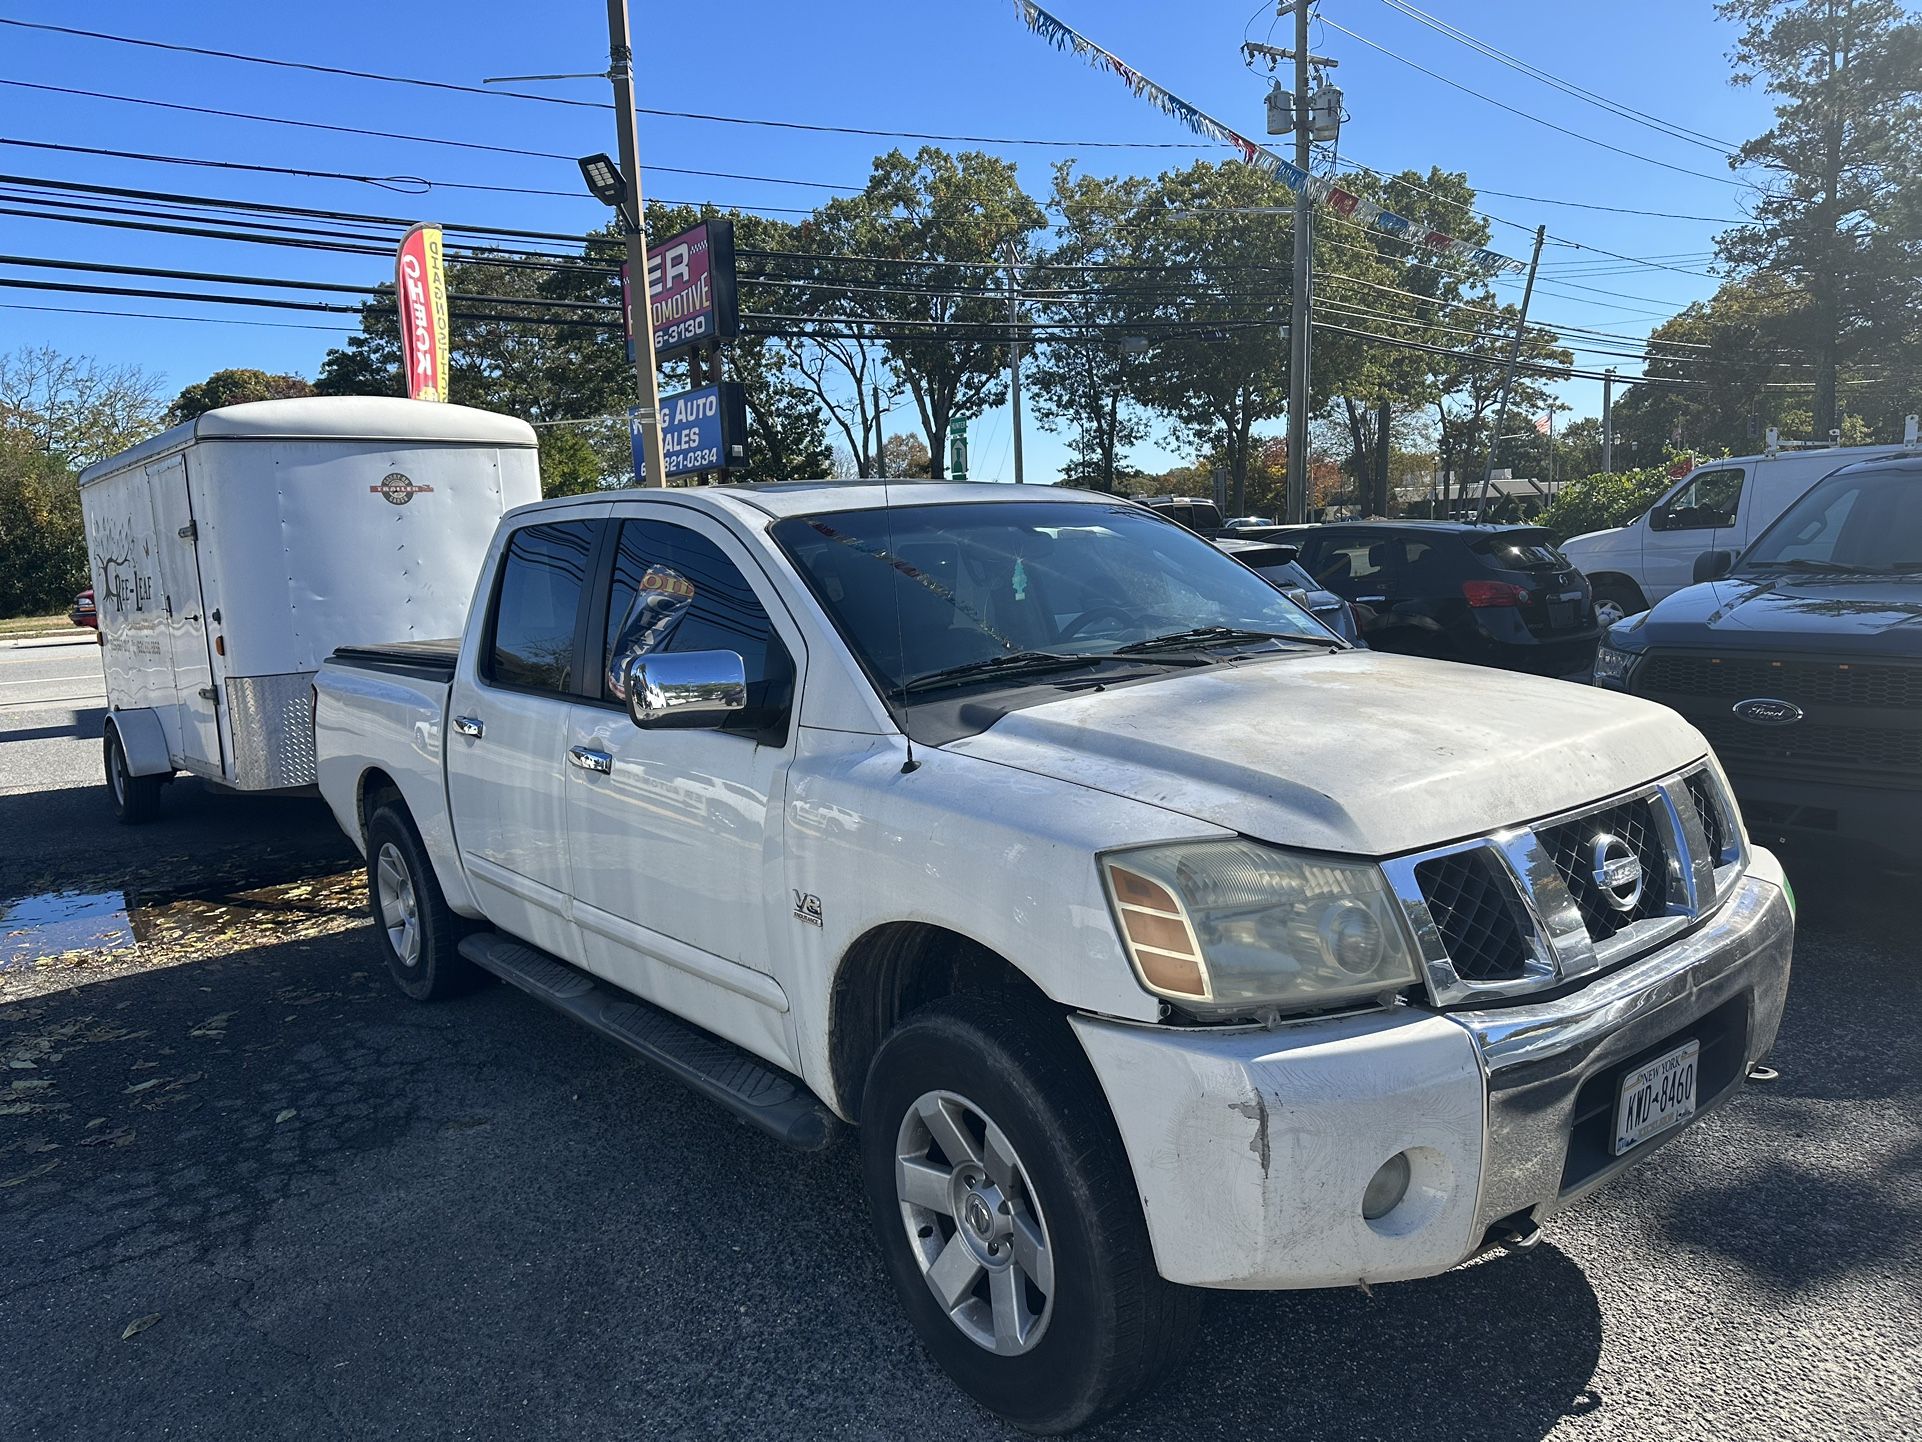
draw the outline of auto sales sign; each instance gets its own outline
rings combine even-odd
[[[746,414],[744,389],[738,382],[726,382],[664,397],[660,401],[660,429],[662,438],[664,474],[670,478],[735,469],[746,465]],[[644,433],[638,417],[639,407],[630,408],[630,444],[636,476],[644,473]]]
[[[657,360],[709,347],[738,334],[738,310],[732,221],[716,218],[648,249],[648,300]],[[633,334],[631,290],[623,273],[623,293],[629,336]]]
[[[442,253],[442,232],[438,226],[418,224],[408,231],[400,243],[396,266],[396,297],[399,311],[404,393],[414,400],[448,401],[447,369],[450,351],[447,295]]]

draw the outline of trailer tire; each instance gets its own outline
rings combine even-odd
[[[124,749],[116,728],[109,726],[104,735],[103,754],[109,797],[118,820],[124,825],[137,825],[152,821],[159,813],[161,788],[167,778],[157,775],[137,776],[131,773]]]
[[[411,999],[424,1002],[441,1000],[470,991],[479,979],[479,971],[457,951],[464,931],[460,918],[451,910],[411,821],[399,806],[385,804],[375,811],[366,828],[369,908],[375,925],[376,944],[397,987]]]
[[[1203,1294],[1165,1281],[1156,1270],[1137,1187],[1100,1084],[1059,1016],[985,997],[951,995],[912,1014],[884,1040],[870,1068],[862,1100],[859,1146],[873,1232],[901,1303],[924,1347],[958,1385],[991,1411],[1027,1431],[1053,1435],[1081,1427],[1145,1392],[1181,1361],[1198,1330]]]

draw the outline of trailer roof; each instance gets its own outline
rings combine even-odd
[[[80,478],[81,485],[198,442],[210,440],[350,440],[461,443],[508,447],[535,447],[538,441],[532,427],[517,418],[475,408],[394,397],[342,396],[258,401],[211,410],[85,469]]]

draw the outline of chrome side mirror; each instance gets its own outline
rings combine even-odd
[[[627,707],[635,726],[647,729],[672,718],[684,718],[693,726],[718,726],[748,705],[744,662],[737,652],[718,651],[667,653],[638,656],[627,662],[624,677]]]

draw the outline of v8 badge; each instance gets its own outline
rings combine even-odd
[[[792,892],[794,899],[794,919],[819,928],[823,926],[822,903],[818,895],[796,890]]]

